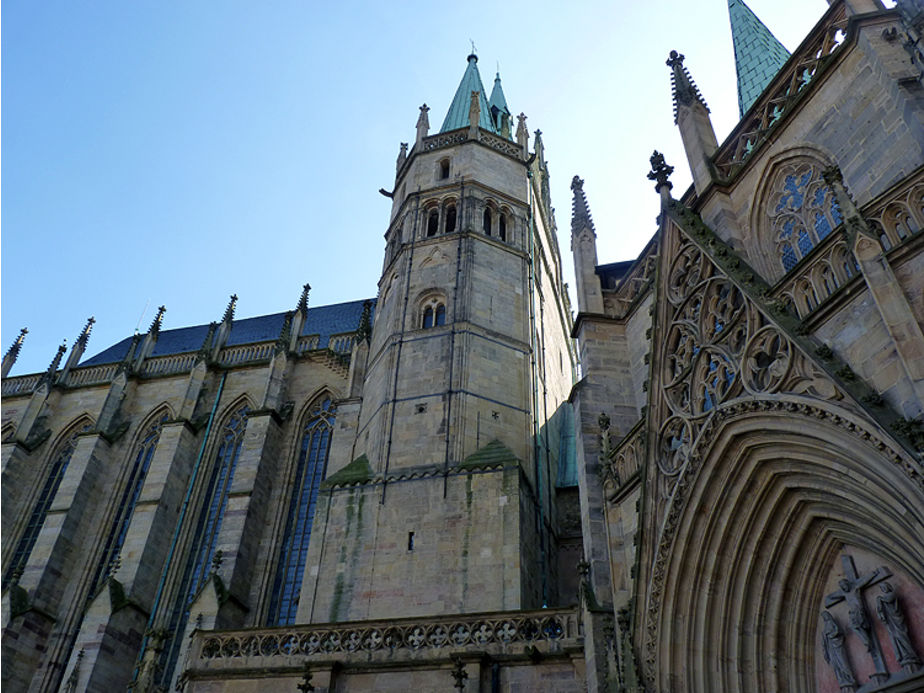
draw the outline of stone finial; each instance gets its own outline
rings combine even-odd
[[[572,219],[572,233],[575,233],[585,228],[589,228],[595,235],[595,230],[590,211],[583,188],[584,180],[575,175],[572,180],[571,187],[573,194]]]
[[[149,334],[156,335],[158,334],[160,330],[162,325],[163,317],[166,311],[166,307],[162,304],[158,309],[158,311],[151,324],[149,328]]]
[[[230,323],[232,320],[233,322],[236,305],[238,298],[237,294],[232,294],[228,305],[224,313],[222,320],[223,323]]]
[[[669,176],[674,172],[674,167],[666,164],[663,154],[655,150],[650,158],[651,171],[647,175],[648,179],[656,182],[655,189],[659,192],[664,188],[671,189],[672,185],[669,181]]]
[[[220,549],[214,552],[211,562],[211,570],[212,574],[216,574],[219,570],[222,564],[223,560],[223,553]]]
[[[355,340],[358,342],[365,340],[368,344],[371,340],[372,329],[371,318],[371,313],[372,303],[369,299],[363,302],[363,309],[360,317],[359,324],[355,333]]]
[[[2,359],[2,367],[0,367],[0,377],[5,377],[13,366],[21,350],[25,336],[28,332],[28,328],[22,327],[19,334]]]
[[[605,432],[609,430],[611,423],[610,417],[604,412],[601,412],[598,418],[598,424],[601,430]]]
[[[400,149],[399,154],[397,158],[396,165],[396,173],[400,171],[405,162],[407,158],[408,147],[408,143],[402,142],[400,145]]]
[[[679,106],[691,106],[699,102],[708,114],[709,109],[688,71],[683,65],[684,56],[676,51],[672,50],[666,63],[672,70],[672,84],[675,124],[677,123]]]
[[[516,134],[517,143],[521,146],[525,155],[527,153],[529,133],[526,125],[527,117],[522,111],[517,117],[518,123]]]
[[[425,102],[420,108],[420,114],[416,126],[417,132],[416,141],[418,148],[422,140],[428,135],[429,127],[428,112],[430,109]]]
[[[311,287],[309,283],[303,285],[301,294],[297,304],[296,310],[302,314],[306,314],[308,310],[308,302],[309,294]]]

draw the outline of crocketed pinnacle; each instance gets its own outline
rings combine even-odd
[[[153,335],[157,335],[161,329],[163,317],[166,311],[166,307],[162,304],[158,309],[158,311],[151,324],[148,332]]]
[[[478,127],[495,133],[499,133],[492,120],[490,107],[484,89],[477,66],[477,56],[473,53],[468,56],[468,64],[440,130],[442,132],[469,127],[469,116],[472,100],[472,93],[477,91],[480,110],[478,121]]]
[[[733,42],[738,85],[738,99],[740,115],[743,116],[790,57],[790,53],[742,0],[728,0],[728,6]]]
[[[67,349],[66,345],[66,341],[65,339],[58,348],[56,353],[51,362],[46,372],[42,377],[42,381],[50,383],[53,382],[60,365],[61,360]]]
[[[691,106],[697,101],[709,112],[708,106],[700,93],[688,71],[683,64],[684,56],[676,51],[672,50],[666,63],[672,70],[672,85],[675,125],[677,121],[678,111],[679,106]]]
[[[506,137],[510,137],[510,130],[512,117],[505,98],[501,83],[499,72],[497,72],[489,101],[491,116],[497,131]]]
[[[303,285],[301,294],[297,304],[296,310],[303,313],[307,313],[308,307],[308,302],[309,294],[311,287],[309,283]]]
[[[82,351],[87,345],[92,327],[95,322],[95,318],[91,316],[75,342],[74,348]]]
[[[232,294],[228,305],[222,319],[222,323],[229,323],[233,320],[237,301],[239,297],[235,294]]]
[[[590,211],[583,188],[584,181],[575,175],[572,180],[571,187],[573,194],[572,221],[572,233],[576,233],[585,228],[589,228],[595,235],[595,230]]]
[[[371,309],[372,305],[371,301],[367,300],[363,303],[363,308],[357,329],[355,333],[355,338],[357,342],[365,341],[369,343],[371,339],[372,330],[371,319]]]
[[[20,353],[25,336],[28,332],[28,328],[21,328],[21,329],[19,334],[4,356],[4,361],[11,358],[15,361],[19,353]]]

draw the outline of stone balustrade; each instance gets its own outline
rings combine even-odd
[[[112,363],[103,365],[72,369],[68,374],[64,384],[68,387],[75,387],[109,383],[114,376],[118,367],[119,363]]]
[[[575,609],[545,609],[540,610],[357,622],[339,624],[305,625],[220,632],[200,631],[193,634],[189,658],[189,669],[205,666],[213,668],[223,661],[242,666],[273,666],[273,660],[279,658],[327,658],[358,653],[373,657],[378,654],[441,652],[501,652],[512,646],[537,646],[552,650],[580,644],[583,636]]]
[[[229,347],[221,350],[218,361],[222,366],[228,366],[265,360],[272,357],[275,341]]]
[[[43,374],[30,374],[28,375],[4,378],[2,382],[2,389],[0,389],[0,395],[5,396],[24,395],[31,394],[38,384]]]
[[[190,352],[186,353],[146,359],[143,364],[140,372],[142,376],[156,376],[169,375],[186,372],[190,371],[195,364],[198,356],[198,352]]]

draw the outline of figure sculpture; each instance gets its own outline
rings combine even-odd
[[[888,630],[896,659],[906,672],[913,673],[920,667],[921,661],[916,652],[909,636],[908,629],[895,592],[891,584],[883,581],[880,586],[882,594],[877,597],[877,614]]]
[[[823,652],[825,660],[832,668],[838,683],[842,691],[853,691],[856,685],[856,681],[847,659],[844,634],[832,615],[827,611],[823,611],[822,616],[824,621],[823,636]]]

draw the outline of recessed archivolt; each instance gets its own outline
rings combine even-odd
[[[660,588],[651,582],[647,599],[648,664],[664,690],[811,690],[814,680],[815,637],[823,586],[837,553],[844,544],[862,547],[924,585],[924,492],[909,482],[902,470],[872,445],[848,431],[816,419],[800,416],[798,431],[794,431],[792,417],[776,413],[750,413],[724,422],[708,451],[704,452],[697,475],[678,488],[686,497],[672,537],[658,548],[665,567]]]

